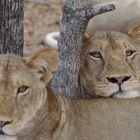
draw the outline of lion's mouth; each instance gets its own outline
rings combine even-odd
[[[114,97],[118,94],[122,95],[126,92],[122,90],[121,91],[117,91],[117,92],[110,95],[109,98],[110,98]]]
[[[1,129],[0,131],[0,135],[5,135],[5,134]]]
[[[109,96],[111,98],[118,94],[122,95],[123,94],[125,93],[124,89],[123,91],[120,83],[118,86],[119,87],[118,91],[114,93]]]
[[[119,91],[115,93],[114,93],[109,97],[112,98],[119,98],[126,99],[131,98],[135,98],[140,96],[140,93],[136,90],[122,90],[120,91]]]
[[[0,135],[4,135],[2,136],[7,135],[2,129],[1,127],[0,129]]]
[[[0,136],[11,136],[5,132],[4,131],[1,127],[0,130]]]
[[[101,94],[96,95],[99,97],[106,98],[121,98],[125,99],[139,97],[140,95],[139,89],[138,86],[131,86],[131,89],[130,86],[126,88],[127,87],[122,87],[122,85],[118,85],[118,88],[115,88],[114,92],[113,90],[109,92],[109,90],[100,90],[102,91]],[[105,93],[107,94],[104,94]]]
[[[0,127],[0,135],[5,135],[5,134],[2,129],[2,127]]]

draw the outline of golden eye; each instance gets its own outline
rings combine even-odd
[[[24,85],[18,88],[18,93],[25,93],[29,88],[30,87]]]
[[[94,52],[96,51],[90,53],[88,54],[92,57],[91,58],[95,59],[93,58],[98,59],[102,59],[102,56],[100,52]]]
[[[126,53],[126,57],[129,57],[134,55],[136,51],[134,50],[127,50]]]

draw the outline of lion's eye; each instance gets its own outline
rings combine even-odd
[[[102,56],[100,52],[94,52],[96,51],[90,53],[88,54],[92,57],[90,58],[97,59],[102,59]]]
[[[25,93],[29,88],[30,87],[24,85],[18,88],[18,93]]]
[[[126,57],[130,57],[134,55],[136,51],[134,50],[129,50],[127,51],[126,52]]]

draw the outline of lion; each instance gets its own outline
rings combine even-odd
[[[56,51],[50,48],[47,48],[39,50],[30,57],[26,59],[16,55],[12,54],[0,55],[0,140],[95,140],[125,140],[123,139],[131,140],[139,140],[140,136],[140,126],[138,122],[140,121],[140,98],[133,99],[129,100],[117,99],[106,99],[84,100],[71,100],[58,94],[52,92],[48,85],[51,80],[53,74],[56,70],[58,66],[59,59]]]
[[[133,27],[131,28],[127,34],[115,31],[98,31],[94,33],[90,36],[87,35],[82,49],[81,60],[80,77],[82,88],[85,94],[91,96],[85,96],[88,97],[103,97],[126,98],[130,98],[139,97],[140,95],[140,62],[139,64],[140,58],[139,50],[140,42],[140,22]]]

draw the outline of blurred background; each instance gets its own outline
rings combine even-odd
[[[25,42],[24,43],[24,51],[25,55],[28,55],[34,51],[39,48],[45,47],[44,40],[46,34],[55,31],[59,31],[59,29],[60,15],[62,14],[62,10],[63,0],[25,0],[24,11],[24,38]]]

